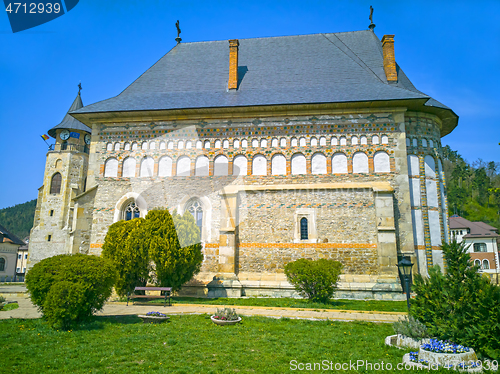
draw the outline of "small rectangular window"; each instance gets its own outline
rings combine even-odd
[[[474,252],[486,252],[486,244],[484,243],[474,243],[473,248],[474,248]]]
[[[51,235],[48,235],[48,237],[47,241],[51,241]]]
[[[22,258],[22,254],[18,254],[18,259],[21,260]]]
[[[26,273],[26,267],[23,268],[23,273]]]
[[[52,218],[54,211],[54,210],[50,210],[50,215]]]
[[[21,269],[20,267],[17,267],[16,270],[17,273],[20,273]]]
[[[27,259],[28,258],[28,254],[25,254],[24,257],[24,259]]]

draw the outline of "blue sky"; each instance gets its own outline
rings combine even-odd
[[[0,173],[0,209],[35,198],[42,183],[47,147],[39,136],[60,122],[77,94],[77,84],[81,81],[83,86],[82,97],[85,105],[117,95],[175,45],[176,30],[175,23],[179,18],[184,42],[350,31],[367,29],[370,4],[374,7],[375,32],[380,38],[385,34],[395,34],[395,48],[396,60],[417,88],[452,108],[460,117],[459,124],[453,133],[443,138],[443,144],[448,144],[471,162],[478,159],[500,162],[500,122],[498,112],[500,105],[500,1],[292,1],[226,1],[104,0],[80,0],[79,4],[64,16],[35,28],[12,34],[6,13],[0,14],[0,73],[0,123],[2,134]]]

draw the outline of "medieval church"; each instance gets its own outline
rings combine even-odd
[[[48,153],[31,236],[29,266],[49,256],[66,253],[100,254],[108,227],[116,221],[143,217],[154,207],[192,213],[201,231],[204,259],[201,272],[182,289],[185,294],[214,296],[291,295],[295,292],[284,276],[284,264],[299,258],[339,260],[344,266],[337,296],[360,298],[400,298],[401,292],[397,263],[406,256],[415,264],[414,271],[426,276],[429,265],[444,265],[439,245],[448,240],[447,207],[440,139],[455,129],[459,117],[449,108],[415,88],[395,60],[394,35],[386,35],[379,41],[372,28],[365,31],[189,43],[179,43],[116,97],[83,107],[80,91],[62,122],[48,131],[56,143]]]

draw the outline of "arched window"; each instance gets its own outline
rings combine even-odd
[[[257,155],[253,158],[252,163],[252,174],[255,175],[267,175],[267,159],[262,155]]]
[[[481,267],[481,261],[479,259],[475,259],[477,260],[474,260],[474,265],[479,267],[480,269]]]
[[[379,144],[379,137],[376,135],[375,134],[372,138],[372,144]]]
[[[252,146],[253,148],[257,148],[259,145],[259,143],[257,139],[253,139],[252,142]]]
[[[215,158],[214,163],[214,175],[217,176],[223,176],[228,175],[228,161],[227,157],[223,155],[220,155]]]
[[[161,177],[172,176],[172,160],[170,157],[164,156],[159,161],[158,171],[158,175]]]
[[[156,149],[156,143],[153,141],[151,141],[149,145],[149,149]]]
[[[61,187],[62,177],[60,173],[55,173],[57,174],[54,174],[51,180],[51,184],[50,191],[51,194],[59,194],[60,192]]]
[[[286,159],[284,155],[280,154],[277,154],[272,157],[271,162],[271,171],[272,175],[285,175],[286,173]]]
[[[135,201],[130,201],[125,207],[123,211],[123,214],[122,219],[125,220],[131,220],[135,218],[139,218],[140,216],[140,210]]]
[[[286,138],[281,138],[280,141],[280,146],[282,147],[286,147]]]
[[[348,172],[347,163],[347,158],[345,154],[343,153],[337,153],[333,155],[332,160],[332,173],[335,174],[347,173]]]
[[[315,153],[312,157],[311,161],[312,173],[313,174],[326,174],[327,172],[327,164],[325,155],[321,153]]]
[[[322,136],[324,137],[320,137],[319,142],[320,146],[326,146],[326,137]]]
[[[301,147],[305,147],[306,145],[306,139],[303,137],[302,136],[299,140],[299,146]]]
[[[123,177],[135,177],[136,162],[135,158],[131,157],[128,157],[123,161],[122,174]]]
[[[233,145],[234,148],[239,148],[240,146],[240,141],[237,139],[235,139]]]
[[[177,171],[176,175],[179,176],[190,176],[191,172],[190,170],[191,162],[190,158],[186,156],[183,156],[177,159]]]
[[[292,156],[291,161],[291,174],[293,175],[306,174],[307,170],[306,165],[306,159],[304,155],[299,153]]]
[[[484,269],[488,269],[490,268],[489,263],[490,262],[486,259],[484,259],[482,264],[482,268]]]
[[[296,138],[292,138],[291,141],[291,145],[292,147],[296,147],[298,144],[298,142]]]
[[[200,156],[196,159],[195,164],[195,176],[208,176],[209,174],[209,160],[207,156]]]
[[[261,142],[261,146],[262,148],[266,148],[267,146],[267,141],[266,139],[262,139]]]
[[[357,145],[358,143],[358,137],[356,136],[352,136],[351,139],[351,144],[353,145]]]
[[[434,145],[433,140],[429,140],[429,144],[430,148],[434,148]]]
[[[360,143],[362,145],[367,145],[367,137],[365,136],[361,136]]]
[[[166,149],[166,144],[163,140],[161,143],[160,141],[160,150],[162,150]]]
[[[130,143],[126,142],[128,143],[125,143],[124,148],[124,150],[130,150]]]
[[[233,163],[233,175],[247,175],[247,159],[244,155],[239,155],[234,158]]]
[[[143,142],[141,148],[143,150],[147,150],[148,148],[148,144],[147,142]]]
[[[5,264],[6,262],[4,258],[2,257],[0,257],[0,271],[5,271]]]
[[[106,150],[108,151],[112,151],[113,149],[113,144],[111,143],[107,143]]]
[[[138,146],[139,145],[135,142],[133,143],[132,144],[132,151],[133,151],[137,150]]]
[[[248,146],[248,141],[245,139],[243,139],[241,143],[242,148],[247,148]]]
[[[382,135],[381,142],[383,144],[387,144],[389,143],[389,139],[387,135]]]
[[[229,142],[226,138],[224,141],[223,139],[223,148],[229,148]]]
[[[221,142],[220,140],[216,140],[215,143],[214,147],[217,148],[221,148]]]
[[[436,178],[435,165],[435,161],[433,157],[429,155],[427,155],[424,160],[425,164],[425,173],[426,177]]]
[[[200,140],[199,139],[196,143],[196,148],[198,149],[202,149],[203,147],[202,141]]]
[[[177,148],[180,149],[184,149],[184,141],[181,140],[179,141],[178,142]]]
[[[104,173],[104,177],[117,177],[118,171],[118,160],[115,158],[110,158],[105,162]]]
[[[385,152],[384,151],[380,151],[375,153],[374,158],[374,171],[379,173],[386,172],[390,172],[390,159],[389,155]]]
[[[340,144],[341,146],[346,145],[347,141],[346,142],[346,137],[341,137],[340,140]]]
[[[417,147],[418,145],[418,141],[415,137],[412,142],[413,143],[413,147]]]
[[[336,137],[332,137],[331,140],[331,145],[335,145],[334,146],[338,145],[338,141]]]
[[[313,146],[317,146],[318,144],[317,139],[314,137],[312,137],[310,141],[310,145]]]
[[[191,149],[192,147],[192,142],[191,141],[187,141],[186,144],[186,149]]]
[[[408,138],[406,138],[406,146],[409,147],[411,143],[410,139]]]
[[[167,145],[167,148],[171,150],[174,148],[174,143],[173,141],[169,141]]]
[[[308,222],[307,218],[303,217],[300,221],[300,234],[301,240],[307,240],[308,238]]]
[[[192,199],[194,200],[189,201],[187,205],[186,210],[190,212],[193,216],[200,231],[200,235],[202,233],[203,221],[203,209],[201,203],[196,199]]]
[[[141,161],[140,172],[140,177],[152,177],[154,172],[154,159],[151,157],[146,157]]]
[[[278,147],[278,140],[277,138],[273,138],[271,142],[271,146],[274,147]]]
[[[354,154],[353,159],[353,173],[367,173],[369,172],[368,167],[368,158],[366,154],[362,152],[358,152]]]
[[[204,148],[207,149],[211,148],[210,147],[210,141],[208,140],[206,140],[204,144]]]
[[[115,143],[114,148],[115,151],[119,151],[120,149],[120,143],[116,142],[118,143]]]
[[[426,148],[427,146],[427,141],[424,137],[422,140],[422,147]]]

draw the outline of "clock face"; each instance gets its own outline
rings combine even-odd
[[[61,130],[60,137],[63,140],[67,140],[69,138],[70,134],[70,132],[66,129],[62,131]]]
[[[84,139],[86,144],[89,145],[91,142],[91,136],[88,134],[86,134]]]

